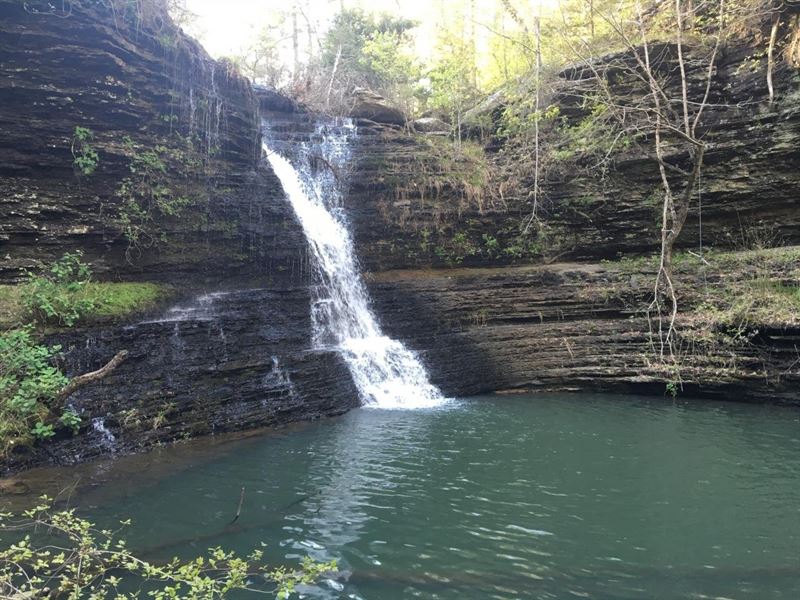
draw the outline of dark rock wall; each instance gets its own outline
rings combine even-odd
[[[338,414],[358,404],[358,396],[345,366],[335,354],[311,351],[311,279],[304,236],[274,174],[261,159],[261,98],[268,118],[280,119],[281,134],[289,141],[298,131],[307,136],[311,117],[295,112],[294,104],[273,94],[271,102],[255,95],[247,82],[166,21],[139,22],[90,2],[73,2],[67,18],[37,13],[16,0],[0,1],[0,285],[20,282],[26,269],[39,270],[67,251],[82,250],[98,279],[156,281],[174,286],[173,306],[161,306],[129,322],[79,327],[50,333],[45,341],[63,346],[63,367],[70,376],[97,369],[123,348],[130,357],[106,379],[80,390],[68,400],[84,420],[78,437],[61,431],[52,441],[13,455],[0,472],[46,463],[64,464],[110,453],[125,453],[184,438]],[[120,223],[120,183],[129,175],[133,155],[159,147],[167,167],[164,183],[192,200],[188,209],[175,217],[159,219],[164,239],[131,248]],[[90,128],[100,161],[94,174],[82,175],[73,168],[72,140],[75,126]],[[47,11],[47,3],[29,3]]]
[[[362,262],[371,273],[370,286],[376,308],[388,332],[403,339],[423,355],[435,381],[449,394],[467,394],[504,389],[566,389],[631,390],[660,394],[674,376],[651,364],[653,354],[644,309],[652,298],[653,268],[626,269],[615,263],[619,258],[651,254],[657,250],[660,185],[656,162],[629,151],[616,152],[607,175],[579,159],[549,166],[540,212],[545,232],[520,233],[531,210],[532,160],[530,153],[496,138],[485,141],[487,159],[496,170],[482,198],[469,197],[469,171],[452,160],[453,150],[430,138],[375,124],[361,128],[356,176],[348,205]],[[702,227],[704,248],[733,250],[761,245],[790,247],[800,244],[800,76],[784,62],[776,70],[776,101],[768,104],[764,67],[752,70],[752,46],[730,46],[722,56],[712,88],[713,103],[706,116],[708,151],[702,177]],[[698,272],[682,274],[678,287],[686,336],[681,350],[683,394],[740,400],[800,403],[797,322],[743,325],[747,341],[734,345],[696,343],[698,329],[707,326],[708,313],[698,310],[706,299],[705,285],[720,290],[737,277],[771,277],[777,285],[800,286],[798,269],[759,275],[751,264],[743,273],[723,268],[702,279]],[[579,73],[566,71],[553,101],[570,124],[576,124],[587,114],[575,95],[583,85]],[[678,246],[697,252],[700,222],[696,204],[690,214]],[[703,73],[697,61],[690,63],[689,78],[696,86]],[[563,138],[553,134],[547,142],[563,150]],[[512,170],[519,178],[511,184],[507,175]],[[455,166],[461,171],[445,185]],[[441,185],[415,185],[430,180]]]
[[[661,180],[654,160],[618,146],[604,175],[596,157],[546,158],[545,179],[538,211],[547,228],[540,234],[520,235],[520,224],[531,214],[533,179],[532,149],[506,146],[501,138],[484,139],[491,175],[479,179],[484,192],[476,197],[470,190],[476,170],[468,160],[452,158],[457,152],[437,138],[408,135],[398,128],[376,126],[362,128],[359,164],[349,205],[364,264],[370,270],[434,267],[537,263],[543,259],[611,260],[625,254],[651,252],[657,249]],[[730,46],[719,60],[710,105],[705,114],[707,151],[702,176],[702,237],[704,245],[728,249],[761,232],[788,244],[800,244],[800,209],[797,192],[800,182],[800,72],[781,61],[775,73],[776,102],[769,105],[763,59],[755,72],[749,57],[757,51],[750,46]],[[559,108],[559,127],[576,126],[588,113],[579,94],[587,92],[580,72],[566,70],[549,101]],[[700,237],[700,217],[696,198],[678,245],[683,248],[697,248]],[[565,151],[565,136],[553,129],[544,133],[546,146],[543,153]],[[691,59],[687,74],[695,91],[705,74],[704,62]],[[495,121],[489,128],[497,128],[500,110],[496,107],[484,116]],[[673,79],[671,90],[679,98],[679,82]],[[496,239],[497,246],[487,246],[485,235]],[[679,164],[681,156],[669,156]]]
[[[652,273],[630,274],[611,264],[565,263],[541,266],[373,273],[368,286],[388,334],[403,338],[422,355],[434,382],[448,393],[466,395],[503,390],[585,390],[665,394],[665,381],[672,377],[654,365],[648,322],[641,309],[650,301]],[[681,394],[690,397],[708,397],[738,401],[776,402],[800,405],[800,369],[797,362],[800,337],[799,326],[762,326],[747,342],[734,346],[702,342],[703,336],[691,336],[697,329],[704,331],[705,322],[685,322],[685,337],[696,342],[682,346]],[[703,302],[702,282],[686,276],[680,282],[682,309],[689,312]],[[706,285],[721,286],[726,276],[708,276]]]
[[[211,60],[201,47],[169,22],[142,23],[93,3],[73,2],[67,18],[26,9],[27,2],[0,1],[0,132],[0,253],[0,283],[18,281],[23,269],[36,269],[70,250],[83,249],[99,275],[173,280],[203,272],[218,276],[222,272],[252,272],[252,266],[279,260],[288,265],[303,247],[302,238],[283,235],[293,219],[283,206],[275,208],[281,195],[273,177],[256,167],[260,156],[258,105],[248,83],[224,64]],[[191,206],[176,218],[160,218],[160,239],[131,248],[120,223],[120,187],[136,155],[159,147],[168,170],[164,183],[189,201]],[[80,175],[73,166],[73,136],[75,127],[89,128],[99,160],[95,173]],[[280,235],[282,251],[274,243]]]

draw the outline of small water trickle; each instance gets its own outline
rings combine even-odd
[[[188,321],[214,321],[219,315],[215,305],[216,301],[227,294],[227,292],[213,292],[200,295],[195,298],[189,303],[176,305],[169,308],[161,317],[140,322],[140,324],[151,323],[178,323]]]
[[[384,335],[369,305],[369,297],[359,271],[342,204],[341,181],[346,171],[350,155],[350,141],[357,134],[351,120],[331,120],[318,123],[312,141],[292,146],[293,163],[276,151],[280,144],[266,141],[263,148],[302,226],[310,248],[315,270],[320,282],[311,309],[314,347],[321,349],[335,348],[343,356],[365,405],[383,408],[418,408],[436,406],[446,401],[438,389],[429,382],[425,369],[416,355],[399,341]],[[265,127],[265,140],[270,140],[270,131]]]
[[[290,399],[294,400],[299,398],[297,394],[289,373],[286,368],[282,366],[278,356],[271,356],[272,370],[264,376],[264,387],[271,388],[277,388],[286,390]],[[264,404],[268,404],[265,399]]]
[[[107,427],[105,423],[105,419],[102,417],[96,417],[92,419],[91,424],[92,429],[100,435],[100,441],[103,446],[111,450],[115,450],[117,443],[116,437],[113,434]]]

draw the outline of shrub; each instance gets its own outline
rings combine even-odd
[[[28,444],[38,439],[47,439],[54,434],[53,426],[47,423],[51,414],[51,408],[59,393],[69,382],[65,375],[51,363],[60,351],[60,346],[49,348],[35,343],[29,327],[0,333],[0,455],[5,455],[16,446]],[[77,424],[74,417],[67,417],[65,425],[74,430]]]
[[[81,320],[91,317],[116,319],[151,308],[161,299],[170,293],[168,286],[145,282],[92,282],[90,268],[80,260],[83,255],[79,252],[66,254],[54,264],[46,274],[37,276],[29,274],[27,283],[19,286],[0,286],[0,323],[12,328],[33,320],[41,324],[59,325],[71,327]]]
[[[93,132],[87,128],[76,126],[73,135],[71,149],[74,167],[81,173],[87,176],[93,174],[99,163],[99,156],[95,149],[90,145],[93,138]]]
[[[74,253],[67,253],[54,263],[47,275],[38,276],[28,273],[28,281],[22,292],[22,302],[29,313],[39,322],[72,326],[78,319],[92,311],[95,305],[94,300],[86,295],[85,291],[91,276],[90,267],[81,261],[82,252],[78,251]]]
[[[129,137],[125,141],[126,147],[131,156],[129,167],[130,175],[122,180],[116,194],[121,199],[119,223],[130,247],[150,247],[166,240],[166,231],[160,226],[164,219],[181,216],[185,209],[192,204],[191,199],[177,192],[169,178],[167,160],[171,158],[181,163],[182,167],[189,167],[193,158],[159,144],[152,149],[141,149]]]
[[[206,598],[226,598],[236,591],[262,595],[271,591],[279,598],[287,599],[299,584],[311,584],[326,573],[336,569],[336,562],[320,563],[307,558],[295,569],[269,567],[263,563],[263,552],[257,549],[244,558],[218,548],[209,549],[208,555],[186,560],[173,559],[164,563],[151,563],[136,556],[118,536],[118,531],[98,530],[93,523],[76,515],[74,510],[51,511],[51,501],[44,496],[40,505],[20,515],[0,514],[0,534],[17,541],[6,541],[0,549],[0,597],[25,598],[133,598],[148,597],[157,599]],[[129,525],[131,521],[122,521],[122,527]]]

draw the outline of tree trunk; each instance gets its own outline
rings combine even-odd
[[[326,99],[325,103],[327,109],[330,104],[330,98],[334,81],[338,67],[341,56],[342,48],[341,43],[337,49],[337,53],[335,59],[329,83],[326,94]]]
[[[293,77],[296,81],[299,73],[299,42],[298,19],[298,14],[297,0],[294,1],[292,9],[292,36],[293,58]]]

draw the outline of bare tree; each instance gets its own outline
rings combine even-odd
[[[673,0],[675,25],[674,42],[656,45],[651,42],[641,5],[637,0],[633,19],[625,23],[615,15],[600,15],[626,50],[615,59],[603,62],[592,58],[589,44],[572,47],[595,79],[592,92],[600,97],[619,125],[620,133],[642,141],[640,150],[656,162],[662,189],[659,265],[653,287],[653,298],[647,310],[656,357],[661,361],[678,367],[676,353],[676,321],[678,313],[678,297],[674,280],[673,259],[675,245],[684,227],[694,193],[697,189],[707,147],[704,137],[703,115],[708,106],[719,50],[723,40],[725,0],[718,0],[718,24],[712,45],[704,59],[704,84],[698,93],[689,84],[684,36],[688,19],[694,19],[695,7],[687,0]],[[622,92],[613,89],[612,80],[622,78],[638,84],[631,90]],[[680,83],[676,89],[673,84],[676,77]]]

